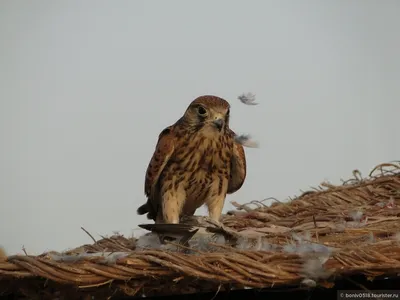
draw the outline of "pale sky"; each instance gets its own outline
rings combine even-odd
[[[84,226],[95,238],[118,231],[127,236],[136,233],[137,224],[150,222],[143,216],[138,216],[135,209],[144,202],[144,175],[161,130],[175,122],[195,97],[210,93],[224,98],[231,103],[231,128],[238,133],[250,133],[261,144],[259,149],[246,148],[248,175],[241,190],[227,197],[224,212],[233,209],[231,201],[242,203],[272,197],[284,200],[327,180],[335,184],[352,176],[352,170],[359,169],[365,177],[376,164],[399,159],[400,147],[399,129],[400,95],[400,1],[343,0],[209,1],[105,1],[49,0],[27,1],[1,0],[0,5],[0,193],[0,243],[9,254],[20,253],[23,245],[31,255],[50,250],[61,251],[92,242],[79,227]],[[247,91],[256,94],[257,106],[246,106],[236,98]]]

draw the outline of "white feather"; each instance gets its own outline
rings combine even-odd
[[[255,95],[251,93],[245,93],[247,94],[243,94],[239,96],[238,95],[238,99],[243,103],[247,105],[255,105],[259,104],[255,102]]]

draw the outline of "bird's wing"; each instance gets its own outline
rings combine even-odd
[[[185,244],[198,232],[200,228],[189,225],[183,224],[140,224],[139,227],[150,231],[157,234],[162,242],[163,243],[166,241],[174,241],[178,240],[178,243]]]
[[[228,189],[226,193],[231,194],[235,192],[240,189],[243,184],[246,177],[246,159],[244,149],[242,145],[238,142],[234,142],[233,153],[231,161],[231,171],[230,178],[228,184]]]
[[[158,141],[154,152],[147,169],[145,179],[145,195],[149,198],[151,202],[157,201],[157,197],[153,197],[153,192],[156,185],[159,179],[160,175],[174,151],[174,143],[175,137],[172,130],[172,126],[169,126],[162,131],[159,135]],[[152,206],[157,207],[159,203],[152,203]]]
[[[194,231],[196,229],[198,229],[194,226],[189,224],[172,224],[162,223],[160,224],[139,224],[138,226],[143,229],[157,233],[162,234],[170,234],[172,235],[181,234]]]

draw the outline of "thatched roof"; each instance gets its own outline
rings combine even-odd
[[[215,224],[202,217],[189,219],[183,225],[172,227],[143,226],[154,231],[137,239],[117,235],[62,253],[49,252],[38,256],[20,255],[0,259],[0,295],[16,293],[30,297],[38,295],[40,299],[53,298],[63,295],[69,299],[76,299],[77,295],[90,295],[97,299],[121,295],[165,295],[250,288],[293,287],[307,287],[322,286],[330,289],[340,277],[356,274],[364,275],[371,279],[381,276],[396,277],[400,272],[400,164],[380,164],[365,178],[356,177],[338,186],[325,184],[288,202],[274,202],[270,207],[256,201],[245,205],[236,204],[236,209],[223,217],[221,224]],[[166,239],[162,245],[156,233],[161,233]],[[184,245],[178,245],[181,236],[189,241]]]

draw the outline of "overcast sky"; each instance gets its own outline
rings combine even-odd
[[[241,190],[227,197],[224,211],[234,209],[230,201],[242,203],[272,197],[284,200],[327,180],[337,185],[352,175],[352,170],[359,169],[365,177],[376,164],[399,159],[400,65],[400,0],[373,1],[368,0],[216,1],[75,1],[25,1],[1,0],[0,5],[0,243],[9,254],[20,253],[23,245],[32,255],[51,250],[61,251],[92,242],[80,227],[86,228],[96,238],[118,231],[126,235],[137,234],[137,224],[150,222],[135,211],[144,201],[144,176],[160,131],[177,120],[192,100],[200,95],[213,94],[224,98],[231,103],[231,128],[238,133],[250,133],[261,144],[259,149],[246,148],[248,176]],[[245,106],[236,97],[246,92],[255,93],[259,106]]]

